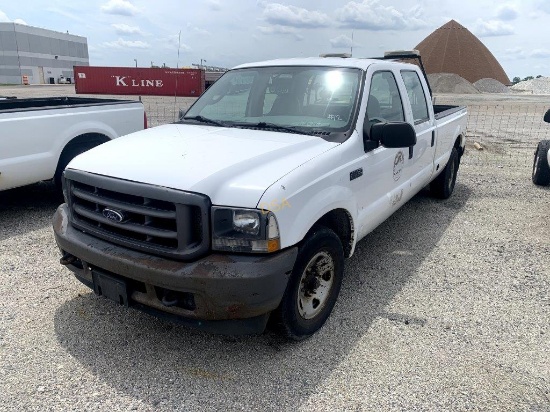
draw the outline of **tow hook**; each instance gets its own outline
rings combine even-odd
[[[178,305],[179,301],[179,299],[174,294],[169,291],[166,290],[163,295],[161,301],[164,306],[170,307]]]
[[[69,265],[75,262],[77,259],[76,257],[68,253],[66,253],[61,257],[60,262],[61,264],[67,266],[65,265]]]

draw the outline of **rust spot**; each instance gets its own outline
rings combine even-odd
[[[242,304],[233,304],[227,308],[227,311],[230,319],[238,318],[240,313],[243,311],[244,305]]]
[[[234,304],[228,307],[228,312],[233,313],[237,312],[238,311],[242,308],[243,305],[241,304]]]

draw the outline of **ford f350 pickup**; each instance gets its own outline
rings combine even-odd
[[[436,198],[451,197],[465,145],[466,108],[450,106],[433,106],[424,73],[415,65],[387,59],[366,59],[328,57],[288,59],[241,65],[227,72],[196,101],[179,122],[140,132],[112,141],[76,157],[63,174],[66,203],[57,208],[53,221],[55,237],[62,254],[61,262],[98,294],[125,305],[172,318],[205,330],[234,334],[263,332],[270,315],[276,328],[287,338],[298,340],[309,336],[322,327],[332,310],[340,290],[346,257],[351,257],[358,242],[428,184]]]
[[[144,129],[145,117],[143,103],[136,101],[75,97],[50,97],[48,98],[8,99],[0,101],[0,191],[26,185],[53,178],[60,188],[62,172],[66,166],[75,156],[100,144],[123,135]]]

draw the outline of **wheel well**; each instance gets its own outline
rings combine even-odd
[[[460,157],[463,155],[464,151],[464,150],[461,145],[463,137],[461,136],[463,135],[459,135],[456,140],[454,144],[454,148],[456,149],[459,156]]]
[[[349,257],[352,249],[354,232],[353,221],[349,212],[344,209],[334,209],[326,214],[317,221],[315,225],[322,225],[334,231],[341,240],[345,256]]]
[[[74,138],[66,144],[61,153],[58,160],[58,167],[67,153],[69,153],[74,149],[78,147],[84,147],[90,149],[112,139],[102,134],[96,133],[86,133],[78,136]]]

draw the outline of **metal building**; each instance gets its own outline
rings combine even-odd
[[[22,84],[24,75],[30,84],[58,83],[61,76],[73,82],[74,77],[73,66],[88,66],[89,62],[87,39],[83,37],[14,23],[0,23],[0,84]]]

